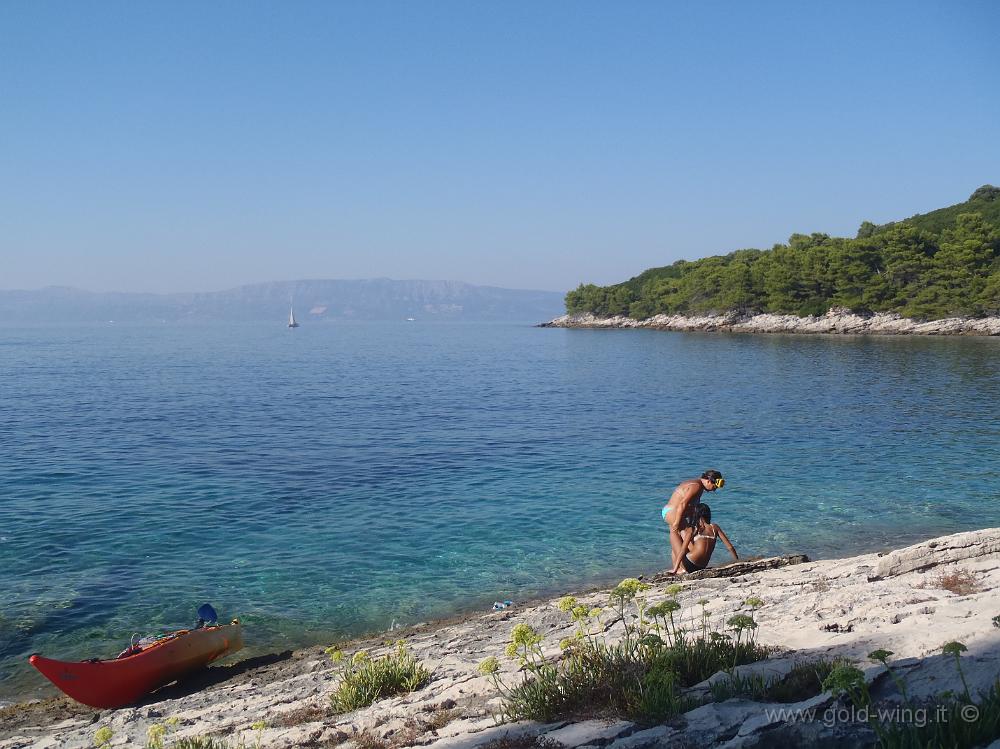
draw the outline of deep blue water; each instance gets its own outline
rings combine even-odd
[[[660,509],[674,484],[712,466],[726,473],[727,488],[706,499],[742,555],[803,552],[822,557],[882,548],[965,529],[1000,525],[1000,339],[733,335],[537,329],[525,324],[311,324],[295,330],[229,325],[0,328],[0,693],[36,694],[44,684],[24,663],[31,651],[71,659],[115,654],[133,633],[190,623],[199,604],[210,600],[224,617],[241,616],[252,652],[333,641],[339,637],[488,607],[496,599],[520,600],[662,568],[669,559]]]

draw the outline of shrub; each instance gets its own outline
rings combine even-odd
[[[480,666],[480,672],[491,677],[501,693],[501,718],[508,721],[531,720],[546,722],[582,716],[621,716],[644,722],[660,722],[689,709],[697,703],[681,694],[681,689],[704,680],[714,673],[765,658],[772,650],[755,642],[756,623],[751,615],[738,614],[729,620],[729,633],[708,631],[708,618],[702,602],[702,636],[694,637],[678,626],[680,605],[675,598],[682,588],[672,585],[665,600],[648,608],[641,594],[649,587],[635,579],[626,579],[610,593],[610,608],[616,621],[622,622],[625,636],[613,645],[591,631],[590,620],[601,617],[604,611],[578,606],[574,598],[561,599],[558,607],[577,623],[577,633],[561,643],[565,655],[557,663],[545,660],[541,648],[542,637],[526,624],[518,624],[512,631],[506,654],[519,660],[526,677],[519,683],[509,687],[500,680],[498,660],[489,657]],[[750,609],[756,609],[762,602],[754,598]]]
[[[339,684],[330,698],[335,712],[342,713],[368,706],[380,699],[403,693],[411,692],[424,686],[430,679],[430,672],[412,656],[403,641],[398,641],[395,650],[374,660],[363,650],[357,652],[343,668]]]
[[[936,577],[931,583],[925,583],[919,587],[927,588],[931,587],[943,589],[961,596],[969,595],[982,591],[976,576],[965,570],[955,570],[947,573],[943,572]]]
[[[113,732],[111,728],[106,726],[103,726],[96,731],[94,735],[94,745],[100,749],[109,745],[113,737]]]

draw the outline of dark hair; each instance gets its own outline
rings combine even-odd
[[[697,513],[696,520],[704,520],[706,524],[711,524],[711,510],[710,506],[704,503],[700,503],[697,507]]]
[[[718,470],[711,469],[705,471],[700,478],[709,480],[714,482],[724,477],[722,475]]]

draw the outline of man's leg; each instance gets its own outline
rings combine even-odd
[[[671,557],[671,569],[675,566],[686,541],[694,531],[690,528],[685,528],[682,533],[670,528]]]

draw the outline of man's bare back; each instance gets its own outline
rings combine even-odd
[[[725,484],[721,473],[713,469],[704,472],[700,478],[684,481],[676,487],[662,513],[663,519],[669,524],[672,562],[672,570],[676,575],[681,565],[681,561],[691,540],[691,533],[683,535],[685,530],[694,527],[694,509],[705,491],[714,491]]]

